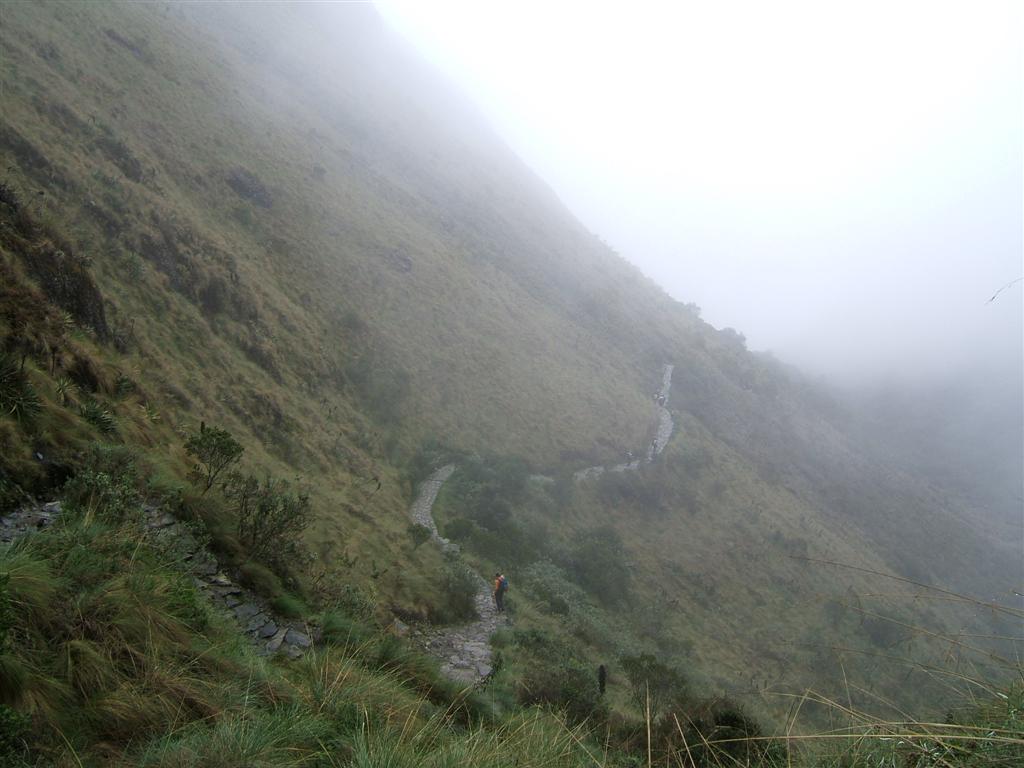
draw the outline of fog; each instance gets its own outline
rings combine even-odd
[[[474,98],[514,150],[545,178],[581,220],[680,300],[699,303],[708,322],[742,330],[752,349],[769,350],[813,373],[857,384],[996,378],[1020,400],[1023,285],[1013,285],[989,303],[996,290],[1022,274],[1022,134],[1021,15],[1014,3],[606,3],[578,2],[494,4],[438,0],[385,0],[378,5],[385,19]]]

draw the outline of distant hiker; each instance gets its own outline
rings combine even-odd
[[[625,454],[627,462],[632,462],[633,458],[633,455],[631,451],[626,451],[626,454]]]
[[[605,665],[601,664],[598,668],[598,678],[599,694],[603,696],[606,690],[607,672]]]
[[[498,612],[504,612],[504,597],[508,587],[508,580],[504,575],[499,572],[495,574],[494,595],[495,604]]]

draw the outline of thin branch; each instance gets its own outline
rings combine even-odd
[[[1002,287],[998,289],[986,303],[987,304],[992,303],[1002,292],[1011,287],[1017,283],[1024,281],[1024,276],[1023,276],[1011,281]]]

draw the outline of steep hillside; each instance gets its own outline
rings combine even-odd
[[[359,45],[312,48],[289,44],[297,38],[321,40],[320,11],[297,15],[282,7],[254,9],[224,25],[221,6],[55,5],[20,4],[4,6],[4,119],[1,141],[8,183],[35,217],[51,222],[96,279],[105,319],[75,318],[93,329],[96,360],[137,382],[147,406],[163,420],[147,439],[169,449],[178,439],[169,428],[210,420],[243,436],[254,464],[311,479],[321,512],[318,535],[329,563],[346,545],[368,560],[405,560],[413,555],[374,531],[382,521],[393,534],[404,530],[404,498],[413,490],[392,468],[410,465],[425,443],[475,451],[494,443],[542,462],[615,455],[644,441],[645,396],[656,375],[658,345],[633,332],[645,324],[632,310],[636,289],[666,307],[672,303],[574,223],[538,182],[486,133],[465,147],[466,135],[477,135],[425,95],[407,99],[427,77],[395,50],[386,32],[366,9],[325,10],[338,35]],[[10,267],[19,272],[30,260],[24,250],[41,243],[6,243]],[[25,464],[35,448],[60,449],[61,436],[51,434],[43,444],[19,447]],[[125,407],[118,417],[139,423],[139,411]]]
[[[315,511],[306,539],[327,574],[375,595],[381,617],[444,618],[451,579],[441,555],[410,532],[405,512],[416,482],[444,460],[462,465],[438,512],[480,568],[521,568],[523,628],[577,645],[587,662],[635,651],[657,651],[710,689],[759,695],[765,687],[829,686],[844,674],[830,650],[854,636],[865,641],[850,654],[886,654],[916,638],[930,664],[951,631],[993,632],[973,603],[966,617],[935,601],[888,595],[869,614],[850,607],[857,595],[894,591],[890,582],[806,559],[828,560],[1000,600],[1020,571],[1019,528],[987,533],[967,511],[969,498],[943,496],[929,480],[891,463],[853,428],[853,415],[791,370],[748,352],[740,335],[703,324],[695,309],[674,301],[577,223],[546,186],[501,144],[470,105],[413,57],[365,5],[301,5],[20,3],[2,5],[2,307],[0,328],[13,382],[23,376],[42,401],[32,419],[6,413],[0,425],[5,503],[51,494],[80,464],[84,445],[97,438],[120,441],[145,454],[166,485],[180,484],[191,464],[182,443],[204,423],[228,428],[244,445],[248,471],[300,478]],[[665,363],[676,366],[670,405],[678,428],[662,457],[637,472],[574,484],[571,471],[641,452],[650,442],[657,412],[651,401]],[[898,706],[920,705],[935,689],[903,683],[895,665],[863,666],[864,703],[893,699]],[[217,545],[244,568],[247,557],[223,508],[205,516]],[[567,626],[547,597],[557,585],[593,620],[589,630]],[[530,658],[522,635],[508,649],[511,668]],[[318,580],[295,562],[295,585]],[[789,702],[765,704],[777,715]]]

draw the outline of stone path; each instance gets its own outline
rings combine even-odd
[[[476,621],[456,627],[417,627],[410,632],[410,637],[432,655],[440,659],[442,672],[449,678],[469,684],[487,676],[492,671],[489,638],[503,620],[496,611],[489,582],[477,574],[478,583],[474,603],[478,617]],[[452,463],[439,469],[420,485],[419,493],[408,511],[414,522],[430,529],[433,540],[445,551],[458,552],[458,546],[439,534],[431,510],[441,487],[456,469]]]
[[[142,524],[148,537],[156,544],[177,557],[191,575],[197,589],[211,601],[216,609],[233,619],[257,647],[259,654],[268,655],[280,652],[292,658],[300,656],[317,638],[318,630],[300,622],[289,621],[274,613],[267,602],[248,589],[240,586],[225,574],[215,557],[193,535],[187,527],[171,515],[151,505],[143,504]],[[54,501],[35,507],[26,507],[0,518],[0,543],[8,543],[54,524],[61,512],[61,503]]]
[[[489,582],[478,576],[478,588],[473,601],[479,618],[475,621],[456,627],[443,628],[431,627],[418,627],[410,632],[410,637],[432,655],[440,659],[442,673],[451,679],[468,684],[476,683],[492,673],[492,653],[489,643],[490,637],[499,627],[507,623],[507,619],[496,611]]]
[[[454,464],[449,464],[437,470],[426,480],[420,486],[419,493],[410,508],[409,513],[414,523],[427,527],[430,531],[432,539],[440,545],[443,551],[453,550],[457,551],[458,547],[447,539],[440,536],[434,519],[432,515],[432,507],[442,486],[454,472],[456,468]]]
[[[477,575],[479,582],[474,601],[478,616],[478,620],[456,627],[420,627],[410,631],[410,637],[432,655],[440,659],[442,673],[456,681],[473,684],[487,677],[492,671],[492,654],[488,640],[498,627],[507,623],[507,619],[496,612],[490,582]],[[437,470],[421,484],[418,494],[408,512],[413,521],[428,528],[433,539],[444,551],[458,553],[458,546],[439,534],[432,512],[433,505],[441,488],[455,470],[455,465],[449,464]],[[580,480],[599,476],[606,471],[619,472],[638,469],[642,462],[651,462],[666,447],[674,428],[674,422],[666,406],[658,405],[659,417],[656,433],[644,459],[608,467],[592,467],[577,471],[573,478]],[[667,404],[671,384],[673,365],[665,365],[659,394]],[[531,475],[532,480],[554,481],[545,475]]]
[[[662,452],[668,443],[674,429],[674,423],[670,411],[663,405],[657,404],[658,414],[658,422],[656,432],[651,444],[647,446],[645,458],[619,464],[608,467],[602,466],[595,466],[582,469],[574,473],[574,479],[578,481],[599,477],[606,472],[622,472],[636,470],[644,463],[651,463],[656,456]],[[670,393],[672,374],[674,369],[674,365],[664,365],[662,385],[657,394],[667,404]]]

